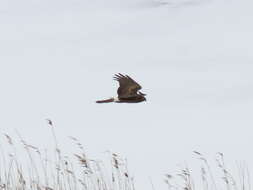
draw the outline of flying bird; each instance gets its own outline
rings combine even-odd
[[[99,100],[95,102],[98,103],[107,103],[111,102],[122,103],[137,103],[141,102],[146,101],[146,100],[145,96],[147,95],[139,91],[142,87],[135,81],[130,77],[128,75],[124,75],[120,73],[119,74],[115,74],[114,79],[115,80],[119,82],[119,87],[117,91],[118,96],[117,97],[113,97],[105,100]]]

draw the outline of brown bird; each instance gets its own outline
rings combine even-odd
[[[119,87],[117,91],[118,97],[115,98],[113,97],[109,99],[103,100],[99,100],[95,102],[98,103],[107,103],[111,102],[124,103],[138,103],[146,100],[145,96],[147,95],[139,91],[142,87],[135,81],[130,77],[127,75],[122,75],[120,72],[119,74],[115,74],[114,79],[114,80],[118,81],[120,86]]]

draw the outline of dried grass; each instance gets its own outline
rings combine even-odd
[[[128,170],[127,160],[115,153],[107,152],[110,155],[109,164],[98,160],[90,159],[87,154],[83,146],[77,138],[73,137],[69,137],[70,141],[76,146],[77,152],[72,155],[65,155],[59,146],[53,122],[48,119],[48,125],[50,128],[54,142],[53,150],[51,155],[49,150],[39,148],[25,141],[17,131],[18,142],[9,135],[4,133],[0,140],[4,139],[4,142],[0,141],[0,190],[135,190],[134,179],[130,174]],[[209,162],[203,154],[197,151],[192,151],[200,162],[200,170],[198,179],[194,179],[192,170],[185,164],[174,174],[165,174],[164,182],[169,190],[194,190],[198,189],[207,190],[251,190],[251,179],[249,169],[245,163],[237,163],[237,168],[238,174],[232,174],[226,165],[223,153],[217,153],[216,159],[217,167],[220,172],[218,176],[213,173],[213,168],[211,168]],[[22,145],[23,149],[21,153],[17,149],[18,145]],[[151,189],[155,190],[155,187],[150,177]],[[200,183],[202,187],[196,187],[195,183]],[[26,157],[25,162],[21,159],[20,154],[22,154],[22,158]]]

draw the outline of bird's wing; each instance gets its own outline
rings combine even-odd
[[[137,95],[137,91],[141,89],[142,87],[135,81],[130,77],[127,75],[122,75],[120,72],[119,74],[115,74],[114,79],[118,81],[120,86],[119,87],[117,91],[119,99],[120,98],[125,98],[132,97]]]

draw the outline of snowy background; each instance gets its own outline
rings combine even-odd
[[[90,155],[100,158],[107,149],[119,153],[128,158],[130,169],[136,179],[137,186],[150,188],[148,178],[152,177],[156,186],[162,183],[162,175],[174,169],[178,163],[186,162],[190,165],[194,165],[192,150],[197,150],[205,154],[212,160],[216,152],[223,152],[232,166],[236,160],[244,160],[250,162],[253,158],[251,148],[253,141],[253,74],[253,49],[252,0],[109,0],[105,1],[101,0],[22,0],[1,0],[0,5],[0,123],[0,133],[15,134],[14,129],[18,130],[28,141],[35,145],[45,147],[51,146],[52,140],[45,118],[51,118],[55,124],[57,133],[65,150],[71,152],[71,146],[67,137],[71,135],[81,140]],[[115,96],[118,85],[111,77],[118,72],[128,74],[143,86],[143,92],[148,94],[147,102],[138,104],[95,104],[96,100]]]

